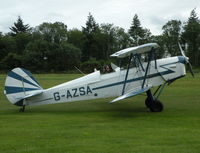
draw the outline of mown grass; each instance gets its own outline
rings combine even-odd
[[[10,104],[3,94],[3,88],[5,79],[5,75],[0,75],[0,87],[1,91],[0,98],[0,152],[5,153],[94,153],[200,153],[200,147],[200,74],[196,74],[194,79],[189,75],[186,77],[178,80],[165,89],[160,99],[165,104],[165,110],[160,113],[152,113],[145,107],[144,102],[145,96],[137,96],[112,105],[107,103],[112,99],[103,99],[69,103],[31,107],[27,107],[25,113],[18,113],[19,108]],[[40,84],[45,88],[79,77],[81,75],[75,74],[43,74],[41,75],[35,75]]]

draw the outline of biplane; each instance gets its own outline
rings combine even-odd
[[[161,112],[163,109],[163,104],[158,100],[166,84],[169,84],[178,79],[186,75],[185,64],[189,64],[193,76],[193,74],[189,60],[185,55],[180,45],[179,46],[181,50],[182,56],[178,56],[159,59],[156,59],[156,51],[159,46],[155,42],[146,44],[121,50],[111,55],[113,57],[120,59],[128,58],[126,67],[124,67],[112,64],[113,72],[105,74],[101,74],[100,71],[95,70],[94,72],[76,79],[44,90],[29,71],[22,68],[16,68],[9,72],[6,78],[4,92],[10,102],[15,105],[20,106],[21,113],[25,110],[25,106],[41,105],[80,101],[85,100],[101,98],[116,97],[109,103],[114,103],[124,99],[129,98],[144,93],[147,95],[145,102],[148,109],[153,112]],[[154,93],[150,89],[157,86],[157,89]]]

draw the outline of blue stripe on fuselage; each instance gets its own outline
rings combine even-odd
[[[146,77],[149,78],[151,78],[156,77],[161,75],[165,75],[169,74],[174,73],[174,71],[168,70],[169,71],[159,72],[161,73],[150,74]],[[92,90],[96,90],[100,89],[114,86],[119,85],[124,83],[124,81],[119,81],[121,82],[118,82],[106,85],[97,87],[92,89]],[[127,83],[135,82],[136,81],[143,80],[144,78],[144,76],[141,77],[128,80],[127,79]]]

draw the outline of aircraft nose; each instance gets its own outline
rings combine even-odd
[[[184,56],[178,56],[179,62],[185,64],[187,64],[189,59],[188,57]]]

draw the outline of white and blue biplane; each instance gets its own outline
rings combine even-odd
[[[30,72],[22,68],[16,68],[9,72],[5,82],[5,88],[4,92],[10,102],[15,105],[20,106],[20,110],[22,113],[25,109],[25,106],[39,105],[60,103],[77,101],[101,98],[114,97],[118,97],[109,102],[112,103],[134,96],[144,93],[146,93],[147,97],[145,101],[146,106],[153,112],[161,112],[163,109],[163,105],[158,99],[163,90],[164,86],[168,83],[169,84],[178,79],[186,75],[185,64],[188,64],[193,76],[193,74],[189,60],[185,55],[179,44],[181,50],[182,56],[178,56],[165,58],[161,59],[156,59],[156,50],[159,46],[155,43],[149,43],[140,46],[128,48],[117,52],[111,55],[111,57],[121,58],[129,57],[127,66],[126,68],[118,67],[115,64],[113,67],[114,71],[110,73],[104,74],[100,74],[100,71],[95,71],[92,73],[71,81],[52,87],[48,89],[43,89],[40,85],[34,78]],[[157,86],[158,86],[157,90],[153,93],[151,92],[151,88]],[[146,56],[142,55],[146,53]]]

